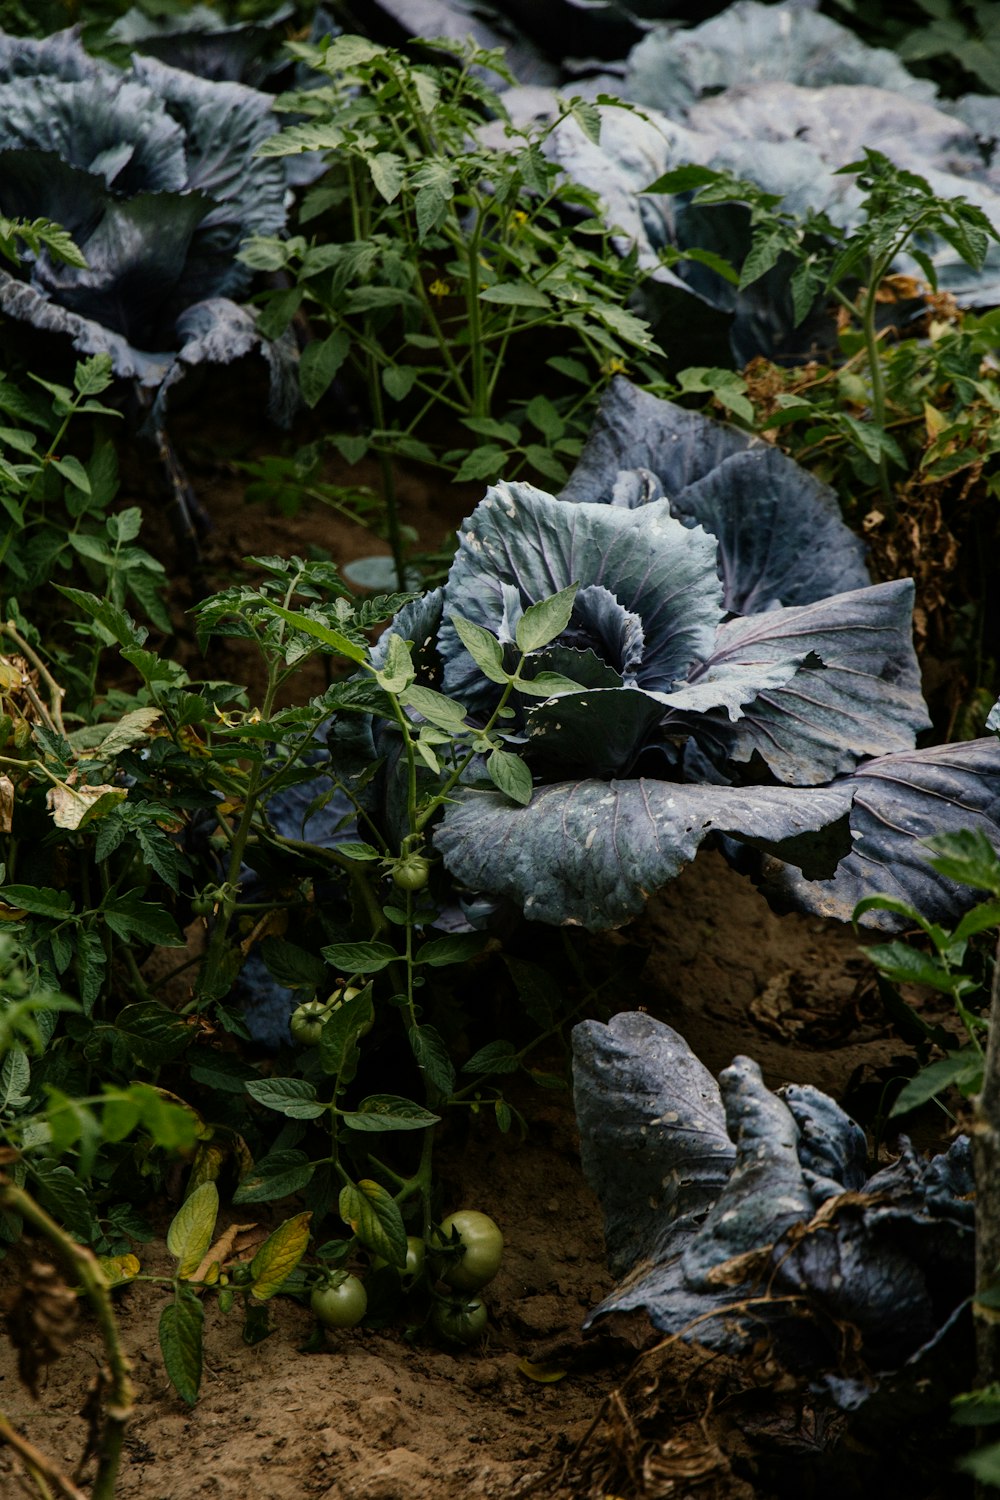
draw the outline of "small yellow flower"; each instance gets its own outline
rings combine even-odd
[[[515,221],[520,224],[526,223],[528,219],[528,216],[526,212],[522,210],[514,210],[512,216]]]
[[[623,374],[627,373],[627,366],[624,360],[617,356],[611,356],[601,367],[601,373],[608,377],[618,374]]]
[[[429,292],[439,301],[450,294],[451,289],[449,283],[439,278],[437,278],[429,284]]]

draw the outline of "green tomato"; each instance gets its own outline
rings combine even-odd
[[[488,1316],[487,1308],[481,1297],[468,1297],[440,1299],[435,1301],[431,1316],[431,1323],[434,1330],[446,1343],[466,1345],[476,1342],[484,1335],[487,1326]]]
[[[362,1320],[367,1309],[367,1294],[361,1280],[352,1274],[340,1272],[335,1274],[328,1283],[316,1287],[311,1294],[310,1303],[312,1311],[322,1325],[329,1328],[353,1328]]]
[[[329,1007],[318,1000],[302,1002],[292,1013],[289,1024],[292,1037],[299,1044],[305,1046],[313,1046],[318,1043],[326,1020],[330,1013]]]
[[[417,892],[427,887],[430,871],[430,861],[420,854],[408,854],[394,862],[392,869],[392,879],[397,888],[410,892]]]
[[[466,1292],[476,1291],[491,1281],[500,1269],[504,1246],[503,1236],[497,1224],[486,1214],[476,1210],[464,1209],[450,1215],[442,1223],[434,1244],[444,1252],[435,1256],[434,1267],[441,1279],[456,1290]],[[448,1253],[448,1247],[456,1245],[457,1253]]]

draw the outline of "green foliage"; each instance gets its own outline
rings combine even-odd
[[[449,42],[450,57],[419,63],[359,36],[341,36],[319,47],[295,46],[294,54],[324,75],[321,86],[283,99],[285,107],[307,117],[264,145],[262,155],[327,152],[329,173],[306,197],[299,214],[301,232],[286,239],[256,237],[245,246],[240,258],[256,270],[293,275],[294,286],[265,296],[261,324],[272,337],[304,314],[316,336],[303,351],[299,376],[304,401],[316,407],[345,374],[361,386],[371,419],[363,432],[342,429],[329,439],[349,463],[370,453],[382,460],[385,528],[402,584],[404,537],[400,534],[389,459],[407,459],[439,466],[459,481],[490,480],[522,471],[561,484],[582,443],[600,386],[628,360],[657,352],[645,325],[626,306],[636,284],[635,259],[617,256],[595,195],[568,181],[542,151],[547,135],[571,115],[592,138],[600,128],[596,109],[572,98],[545,130],[519,131],[508,123],[501,144],[482,144],[484,117],[508,120],[501,98],[483,83],[483,68],[507,77],[501,56]],[[548,393],[518,391],[512,385],[514,357],[547,348]],[[286,505],[295,489],[288,471],[258,477],[258,483],[277,482]],[[371,518],[349,491],[322,497]]]
[[[955,1087],[965,1098],[981,1092],[985,1052],[983,1038],[988,1026],[989,991],[974,940],[981,934],[1000,929],[1000,856],[982,832],[967,831],[930,838],[924,841],[934,856],[929,862],[936,872],[962,884],[989,892],[990,899],[973,907],[952,930],[928,921],[916,908],[888,896],[874,896],[859,903],[854,912],[855,923],[868,911],[881,910],[900,916],[924,933],[926,951],[900,940],[865,948],[866,955],[890,986],[891,1006],[900,1029],[910,1037],[924,1066],[898,1093],[889,1116],[899,1117]],[[899,984],[921,985],[951,998],[969,1042],[961,1047],[956,1036],[940,1028],[929,1028],[899,994]],[[930,1064],[925,1060],[932,1045],[945,1053]]]
[[[800,324],[818,302],[834,300],[845,319],[841,342],[849,361],[830,399],[817,401],[811,394],[784,392],[763,421],[756,420],[748,381],[728,370],[692,371],[680,375],[681,391],[711,390],[728,412],[760,430],[781,426],[808,424],[801,448],[810,453],[842,445],[857,478],[877,483],[888,515],[896,508],[888,471],[908,466],[895,434],[898,400],[907,412],[924,417],[924,405],[915,406],[914,364],[922,365],[926,391],[943,364],[964,406],[984,398],[990,407],[989,426],[995,440],[997,400],[994,382],[976,379],[977,391],[969,391],[971,350],[950,348],[938,362],[912,340],[906,360],[893,353],[891,384],[877,320],[886,277],[904,248],[917,261],[933,293],[937,275],[927,249],[933,239],[944,240],[972,267],[981,267],[991,240],[1000,239],[1000,232],[981,209],[962,198],[940,198],[925,178],[895,165],[879,151],[866,149],[862,159],[842,167],[837,175],[853,175],[863,195],[856,225],[846,230],[823,213],[795,214],[783,206],[782,196],[765,192],[756,184],[707,167],[681,167],[663,175],[646,192],[694,192],[694,203],[705,206],[739,201],[747,206],[750,246],[741,266],[727,269],[740,290],[746,290],[780,265],[786,272],[795,325]],[[921,467],[956,463],[957,437],[968,438],[967,424],[945,423],[940,427]],[[982,444],[960,444],[967,462],[981,462]],[[910,297],[920,295],[919,283],[910,281]],[[670,251],[668,261],[684,258],[682,252]],[[844,410],[845,401],[862,411]],[[854,385],[843,381],[849,370]]]
[[[897,6],[890,0],[833,0],[833,9],[841,12],[852,27],[874,44],[892,48],[913,72],[933,76],[946,95],[955,95],[971,87],[991,94],[1000,91],[1000,64],[998,60],[1000,21],[996,7],[990,0],[918,0],[916,5]]]

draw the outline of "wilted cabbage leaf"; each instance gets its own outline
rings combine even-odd
[[[969,1140],[960,1136],[945,1155],[925,1161],[902,1139],[899,1160],[869,1176],[864,1132],[830,1098],[811,1086],[789,1086],[773,1094],[763,1083],[757,1063],[738,1057],[715,1084],[679,1034],[646,1014],[624,1012],[605,1025],[591,1020],[574,1028],[574,1087],[585,1175],[603,1204],[610,1264],[622,1281],[588,1318],[588,1325],[613,1312],[643,1309],[657,1329],[735,1353],[768,1333],[784,1363],[806,1373],[848,1409],[864,1401],[879,1378],[920,1357],[940,1338],[973,1288],[974,1271],[973,1183]]]

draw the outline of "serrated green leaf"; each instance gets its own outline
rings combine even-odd
[[[303,1212],[282,1223],[258,1249],[251,1263],[252,1286],[251,1295],[259,1301],[266,1301],[278,1291],[298,1264],[308,1245],[312,1212]]]
[[[293,1119],[309,1119],[318,1118],[326,1112],[327,1106],[318,1102],[315,1086],[302,1078],[270,1078],[248,1081],[245,1085],[246,1092],[259,1103],[272,1110]]]
[[[118,936],[126,940],[134,939],[161,947],[177,948],[185,946],[185,940],[173,919],[161,906],[143,900],[136,890],[120,896],[108,896],[100,908],[105,922]]]
[[[579,587],[577,582],[561,591],[528,607],[517,622],[515,636],[517,646],[525,654],[539,650],[553,641],[566,629],[572,614]]]
[[[481,933],[460,933],[424,942],[417,951],[414,958],[416,964],[426,964],[437,967],[466,962],[481,953],[486,940]]]
[[[428,688],[414,684],[407,687],[404,693],[400,694],[400,700],[403,705],[415,709],[424,719],[449,733],[457,734],[463,729],[467,710],[462,704],[440,693]]]
[[[959,1087],[963,1093],[975,1092],[981,1083],[983,1063],[980,1054],[964,1051],[939,1060],[923,1069],[905,1085],[896,1099],[890,1112],[890,1118],[896,1118],[907,1113],[932,1099],[953,1085]]]
[[[417,379],[418,371],[410,366],[391,366],[384,369],[382,375],[382,384],[388,394],[395,400],[402,400],[408,395]]]
[[[345,943],[327,945],[320,950],[329,964],[345,975],[367,974],[380,971],[399,957],[395,949],[388,944],[377,942]]]
[[[935,871],[955,881],[988,891],[1000,897],[1000,858],[983,831],[963,830],[954,833],[935,836],[924,841],[934,856],[930,862]]]
[[[462,1072],[477,1074],[509,1074],[519,1071],[520,1063],[513,1044],[505,1041],[495,1041],[478,1050],[463,1066]]]
[[[866,955],[882,975],[895,982],[923,984],[945,994],[952,994],[954,987],[953,977],[940,961],[932,956],[924,954],[900,940],[884,944],[874,945],[866,949]]]
[[[215,1182],[207,1181],[197,1187],[185,1201],[171,1223],[167,1233],[167,1248],[178,1262],[176,1273],[181,1278],[188,1277],[197,1269],[211,1243],[219,1209],[219,1197]]]
[[[303,398],[308,406],[315,407],[326,392],[348,355],[350,348],[350,339],[346,330],[337,328],[327,338],[307,344],[301,355],[299,365],[299,383]]]
[[[515,690],[527,696],[542,698],[548,698],[560,696],[570,693],[579,693],[585,690],[582,685],[556,672],[543,671],[538,673],[532,679],[520,678],[515,682]]]
[[[539,289],[523,281],[516,282],[500,282],[484,288],[480,293],[480,300],[504,306],[520,306],[534,308],[547,308],[551,306],[550,298]]]
[[[337,853],[343,857],[359,862],[376,861],[382,857],[379,851],[369,844],[364,842],[347,842],[337,844]]]
[[[270,604],[270,609],[295,628],[317,639],[339,654],[359,664],[367,663],[367,652],[340,632],[325,625],[301,613],[295,613],[276,604]]]
[[[91,492],[91,482],[86,470],[80,460],[71,455],[61,458],[50,458],[51,465],[74,487],[89,496]]]
[[[290,1149],[272,1153],[258,1162],[243,1178],[232,1199],[235,1205],[275,1201],[300,1191],[309,1183],[315,1169],[314,1165],[302,1151]]]
[[[384,200],[389,203],[393,202],[401,190],[404,178],[404,160],[395,153],[383,151],[374,153],[365,157],[374,186]]]
[[[72,908],[72,901],[68,893],[45,887],[38,888],[30,886],[13,884],[0,887],[0,901],[8,906],[18,908],[36,915],[64,919]]]
[[[518,756],[510,752],[495,749],[486,760],[486,769],[491,779],[501,792],[519,805],[526,806],[530,803],[533,790],[533,783],[530,770],[525,762]]]
[[[369,1096],[362,1100],[356,1111],[346,1112],[340,1117],[349,1129],[373,1132],[424,1129],[439,1122],[440,1117],[411,1100],[395,1095],[379,1094]]]
[[[140,1001],[124,1007],[115,1020],[115,1029],[125,1038],[133,1055],[145,1066],[155,1067],[178,1057],[188,1046],[194,1034],[190,1023],[155,1001]]]
[[[490,632],[457,614],[452,614],[450,618],[462,643],[485,676],[492,681],[505,685],[509,679],[509,674],[503,669],[502,650],[498,641]]]
[[[371,1026],[374,1014],[370,984],[356,995],[336,1006],[323,1024],[318,1047],[320,1064],[325,1074],[337,1077],[341,1084],[349,1083],[355,1074],[358,1058],[357,1041]]]
[[[411,1028],[408,1034],[414,1055],[427,1084],[442,1098],[449,1097],[455,1086],[455,1073],[447,1047],[439,1034],[432,1026],[422,1024]]]

